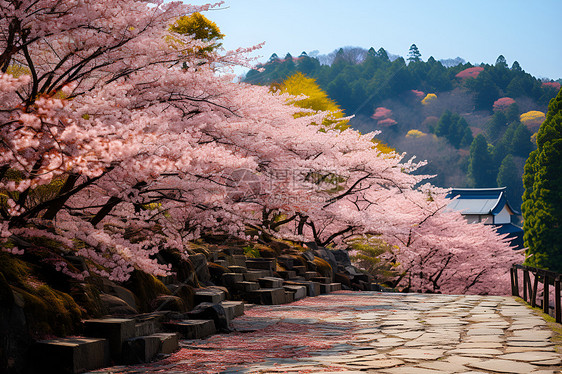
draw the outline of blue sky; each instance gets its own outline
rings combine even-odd
[[[282,57],[288,52],[297,57],[302,51],[308,52],[317,50],[322,54],[327,54],[340,47],[349,46],[384,48],[390,53],[406,56],[410,45],[416,43],[424,60],[432,56],[437,59],[461,57],[474,64],[483,62],[493,64],[501,53],[510,66],[516,59],[524,70],[537,77],[562,78],[562,52],[559,27],[562,8],[562,0],[345,0],[226,0],[221,9],[205,12],[205,16],[217,23],[226,37],[223,44],[228,49],[251,46],[263,42],[267,43],[256,55],[262,56],[259,61],[266,61],[273,52]],[[183,2],[199,5],[210,1],[187,0]]]

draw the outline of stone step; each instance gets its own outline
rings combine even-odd
[[[306,290],[307,294],[308,297],[312,297],[320,295],[321,293],[320,283],[316,282],[308,281],[288,281],[284,283],[286,284],[284,285],[299,285],[306,286]]]
[[[293,292],[285,290],[285,303],[291,303],[295,301],[294,294]]]
[[[116,361],[121,361],[123,342],[135,336],[136,330],[136,324],[134,319],[108,318],[106,319],[95,319],[83,321],[84,327],[84,335],[89,337],[100,338],[104,338],[108,340],[111,358]]]
[[[187,318],[194,320],[208,320],[210,319],[214,321],[215,328],[218,330],[222,330],[226,331],[230,330],[230,324],[233,317],[232,315],[229,315],[221,303],[201,303],[192,310],[184,314]]]
[[[163,324],[166,330],[179,333],[184,339],[200,339],[205,338],[211,335],[216,333],[216,329],[215,324],[213,320],[183,320],[181,321],[168,322]]]
[[[62,338],[58,339],[38,341],[33,347],[33,354],[34,364],[37,368],[36,373],[44,372],[67,374],[81,373],[109,366],[110,362],[109,342],[105,339],[97,338]]]
[[[227,246],[229,247],[224,247],[220,249],[220,251],[228,255],[244,255],[244,248],[236,246]]]
[[[322,294],[330,293],[336,291],[340,291],[341,289],[341,283],[330,283],[324,284],[326,283],[321,283],[320,285],[320,289]]]
[[[294,270],[295,271],[297,275],[302,276],[307,272],[307,270],[306,266],[293,266],[292,270]]]
[[[243,293],[252,291],[256,290],[260,288],[260,286],[258,282],[254,282],[244,281],[242,282],[238,282],[233,285],[233,288],[240,293]]]
[[[289,279],[295,278],[296,276],[296,272],[292,270],[288,270],[286,271],[277,271],[277,275],[278,273],[280,277],[286,280]]]
[[[207,289],[204,288],[200,289],[196,289],[195,292],[195,299],[194,297],[195,304],[199,304],[205,302],[216,304],[226,299],[226,295],[224,291],[216,289]]]
[[[282,265],[282,266],[288,270],[293,270],[294,264],[294,260],[292,257],[280,256],[278,257],[277,258],[277,262]]]
[[[160,331],[161,327],[161,325],[158,319],[156,318],[152,318],[154,319],[149,319],[141,322],[137,321],[135,324],[135,332],[134,336],[146,336],[154,334],[156,332]]]
[[[283,285],[284,279],[275,277],[262,277],[264,278],[259,278],[258,281],[260,285],[260,287],[265,288],[281,288]]]
[[[231,320],[244,314],[244,303],[240,301],[224,301],[220,303],[223,307],[225,311],[226,315],[229,320]]]
[[[227,265],[227,267],[235,266],[246,267],[246,261],[247,259],[245,255],[241,254],[234,254],[234,255],[226,257]]]
[[[237,273],[233,272],[231,273],[223,273],[221,277],[222,283],[223,285],[228,286],[232,286],[236,283],[241,283],[244,279],[244,277],[242,273]]]
[[[323,284],[326,284],[331,283],[331,279],[326,277],[322,277],[317,276],[313,277],[309,280]]]
[[[259,278],[261,278],[271,276],[272,272],[268,270],[259,270],[253,269],[255,270],[249,270],[245,273],[243,274],[245,282],[246,281],[248,281],[257,282]]]
[[[284,288],[263,288],[258,290],[252,291],[246,294],[246,298],[253,303],[257,304],[268,305],[277,305],[285,303],[286,301],[285,291]]]
[[[178,350],[179,346],[180,334],[175,332],[171,333],[167,333],[159,332],[161,333],[156,333],[152,335],[158,337],[160,341],[160,353],[165,354],[170,354]]]
[[[303,275],[306,280],[311,280],[311,278],[316,277],[320,276],[319,275],[316,271],[306,271]]]
[[[246,267],[249,269],[267,270],[271,272],[275,271],[276,269],[276,259],[254,258],[250,259],[246,259]]]
[[[293,296],[294,301],[296,301],[306,297],[307,293],[306,290],[306,286],[292,285],[284,285],[283,288],[287,291],[292,292],[294,297]]]
[[[296,276],[287,280],[288,281],[293,281],[297,282],[306,281],[306,279],[304,277],[300,276]]]
[[[156,336],[152,335],[150,336],[139,336],[126,340],[123,344],[123,357],[122,361],[127,364],[149,363],[160,351],[161,339]]]
[[[218,259],[214,261],[212,261],[212,262],[218,265],[225,267],[227,267],[227,261],[223,259]]]
[[[228,269],[233,273],[245,273],[249,270],[244,266],[229,266]]]

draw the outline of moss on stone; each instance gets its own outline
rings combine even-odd
[[[187,283],[195,287],[199,287],[199,284],[193,264],[189,261],[184,259],[182,255],[178,249],[171,248],[167,248],[159,251],[157,258],[160,263],[167,264],[171,264],[171,271],[175,273],[174,280],[179,283]]]
[[[23,308],[30,334],[36,338],[41,338],[50,335],[64,336],[77,332],[82,315],[81,309],[69,295],[63,292],[57,291],[46,285],[40,285],[36,291],[16,287],[12,287],[16,304]]]
[[[168,295],[171,293],[168,289],[162,282],[152,275],[138,270],[133,270],[129,279],[124,285],[127,288],[135,295],[137,306],[140,312],[149,312],[151,308],[151,302],[159,296],[162,295]]]
[[[264,258],[275,258],[279,256],[281,252],[275,249],[265,245],[261,244],[256,244],[255,243],[254,248],[258,250],[261,257]]]
[[[93,284],[82,283],[74,286],[71,290],[70,295],[83,310],[83,318],[98,318],[107,314],[108,312],[100,297],[100,291],[99,287]]]
[[[319,257],[315,256],[313,263],[316,265],[316,271],[323,277],[331,278],[332,276],[332,268],[328,262]]]

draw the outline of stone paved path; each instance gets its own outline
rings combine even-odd
[[[342,291],[281,306],[255,306],[234,321],[235,333],[218,335],[205,340],[183,341],[181,350],[162,361],[144,366],[111,368],[111,373],[346,373],[497,373],[561,373],[562,353],[558,353],[553,342],[555,335],[542,318],[530,309],[509,297],[378,293],[372,292],[348,292]]]

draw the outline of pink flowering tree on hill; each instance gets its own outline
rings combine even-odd
[[[213,48],[203,56],[193,52],[209,46],[204,41],[170,31],[169,25],[180,17],[208,9],[175,2],[120,0],[71,1],[0,1],[0,97],[0,220],[2,249],[17,255],[33,247],[34,238],[43,237],[60,243],[58,255],[80,255],[90,264],[88,272],[72,275],[77,278],[87,277],[89,272],[122,281],[136,268],[155,275],[169,275],[169,266],[158,263],[153,256],[164,248],[176,248],[188,257],[188,244],[206,231],[243,236],[248,225],[259,229],[264,234],[327,245],[347,245],[348,241],[365,236],[376,236],[396,248],[392,259],[405,275],[398,281],[416,291],[501,293],[497,280],[507,274],[510,264],[522,260],[488,227],[466,224],[458,213],[446,212],[444,192],[430,186],[418,187],[427,177],[413,174],[420,165],[402,154],[378,152],[372,141],[374,135],[316,125],[331,113],[309,111],[286,104],[296,99],[261,87],[232,82],[232,76],[216,74],[224,66],[249,63],[242,56],[246,50],[228,51]],[[71,273],[62,262],[57,265],[64,272]]]
[[[476,78],[483,70],[484,72],[484,68],[480,66],[476,66],[478,67],[473,67],[465,69],[458,73],[456,75],[457,78],[465,79],[470,78]]]
[[[507,97],[504,97],[499,99],[494,102],[493,107],[494,111],[504,111],[508,109],[511,105],[515,104],[515,100],[511,98]]]

